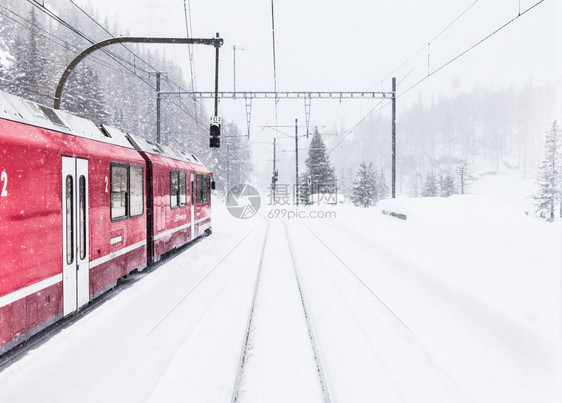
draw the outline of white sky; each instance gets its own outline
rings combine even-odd
[[[426,49],[397,71],[393,70],[431,41],[429,71],[433,71],[464,51],[533,5],[539,0],[390,0],[274,0],[277,73],[277,90],[282,91],[306,90],[329,91],[389,91],[391,87],[390,74],[398,77],[398,95],[428,74],[428,53]],[[469,90],[477,86],[493,88],[550,82],[557,85],[561,82],[560,9],[559,0],[544,0],[541,4],[457,60],[426,80],[398,101],[398,112],[420,97],[428,101],[435,97]],[[270,0],[240,0],[234,1],[190,0],[193,36],[211,38],[218,32],[225,42],[221,50],[219,87],[221,91],[233,91],[233,45],[245,48],[236,52],[236,90],[274,91]],[[118,19],[121,30],[113,35],[127,34],[153,36],[185,36],[184,0],[79,0],[78,4],[91,4],[101,13]],[[376,101],[348,101],[341,104],[337,101],[312,100],[310,126],[326,126],[323,130],[345,132],[355,125],[375,105]],[[263,125],[293,125],[295,117],[304,125],[304,100],[279,101],[276,124],[274,101],[254,100],[252,107],[252,141],[271,141],[274,136],[284,138]],[[212,91],[214,86],[214,47],[194,46],[196,87],[200,91]],[[247,127],[244,101],[223,100],[218,113],[225,119],[236,121],[243,133]],[[186,82],[190,81],[187,49],[179,44],[166,47],[167,55],[185,66]],[[469,7],[468,11],[449,28],[434,40],[439,33]],[[379,112],[390,116],[390,107]],[[212,101],[208,100],[207,110],[212,112]],[[292,128],[282,129],[289,134],[295,133]]]
[[[278,90],[390,90],[390,80],[380,81],[399,65],[424,46],[444,28],[472,4],[475,0],[396,0],[391,2],[378,0],[276,0],[275,5],[275,28]],[[560,21],[557,0],[546,0],[537,7],[419,86],[410,97],[415,99],[420,92],[427,97],[480,85],[495,86],[559,80],[560,63],[554,55],[561,50],[555,43],[561,32],[556,32]],[[221,49],[220,90],[233,90],[233,45],[244,47],[237,54],[237,90],[273,90],[273,67],[271,21],[271,0],[241,0],[236,1],[190,0],[193,36],[211,38],[218,31],[226,43]],[[519,9],[525,10],[537,0],[478,0],[468,12],[431,44],[431,71],[460,53],[517,15]],[[91,3],[102,13],[117,17],[123,30],[113,34],[122,35],[128,29],[132,35],[185,36],[184,0],[95,0],[80,0],[82,4]],[[213,91],[214,60],[212,47],[195,46],[196,85],[198,90]],[[395,73],[399,81],[413,68],[415,68],[397,90],[404,90],[427,74],[427,50]],[[176,46],[166,52],[179,54],[178,61],[186,65],[186,75],[190,76],[187,52],[184,47]],[[313,103],[313,110],[328,106]],[[243,102],[238,109],[244,110]]]

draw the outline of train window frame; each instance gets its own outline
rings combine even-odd
[[[129,217],[132,218],[142,216],[144,213],[144,169],[142,165],[130,164],[129,167]],[[133,172],[136,170],[140,171],[136,173],[135,181],[133,181]],[[140,184],[140,189],[138,188],[138,184]]]
[[[208,175],[203,173],[196,173],[196,204],[202,204],[210,202],[210,193]]]
[[[173,209],[183,208],[187,206],[187,191],[186,176],[186,172],[182,171],[174,170],[170,170],[170,209],[175,210]],[[177,180],[176,181],[174,186],[174,179]]]
[[[144,168],[142,165],[117,162],[111,162],[110,167],[110,200],[109,204],[110,210],[110,216],[111,222],[116,222],[144,215]],[[125,169],[125,189],[127,190],[114,191],[114,178],[113,171],[115,168],[120,169]],[[125,202],[125,210],[124,214],[117,216],[114,215],[113,197],[114,194],[124,194]],[[140,198],[138,193],[138,191],[133,199],[131,189],[131,170],[132,166],[134,170],[140,168],[140,176],[136,175],[140,181]],[[132,208],[132,203],[135,203],[134,208]],[[138,182],[136,187],[138,188]]]
[[[66,183],[65,207],[66,223],[66,262],[68,266],[74,263],[74,240],[75,242],[74,234],[74,201],[74,175],[68,174],[65,179]]]

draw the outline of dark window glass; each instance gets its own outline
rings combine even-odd
[[[198,204],[200,203],[204,203],[209,201],[209,186],[208,182],[207,175],[203,174],[197,174],[196,177],[197,202]]]
[[[144,203],[143,194],[143,170],[142,166],[130,165],[130,217],[138,216],[143,214]]]
[[[195,184],[193,178],[193,176],[191,176],[191,181],[190,179],[191,186],[191,190],[190,188],[191,194],[191,204],[194,205],[195,203],[195,195],[196,197],[195,190]]]
[[[178,207],[179,191],[179,172],[175,171],[171,171],[170,174],[170,206],[172,209]]]
[[[111,219],[114,220],[120,218],[126,217],[128,213],[127,208],[128,203],[127,202],[128,195],[127,191],[128,173],[127,165],[111,165]]]
[[[86,255],[86,251],[87,235],[86,226],[87,220],[86,213],[86,181],[85,176],[80,176],[79,181],[79,220],[79,244],[80,258],[81,260],[85,259]]]
[[[182,207],[187,205],[187,201],[186,182],[186,173],[184,172],[179,172],[179,206]]]
[[[74,206],[73,175],[67,175],[66,180],[66,204],[65,208],[66,220],[66,256],[67,264],[72,264],[74,260]]]

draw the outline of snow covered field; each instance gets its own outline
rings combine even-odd
[[[507,177],[492,177],[479,180],[474,195],[429,199],[399,199],[380,202],[377,208],[363,209],[346,204],[299,211],[325,214],[324,218],[267,219],[270,206],[262,206],[261,214],[247,221],[231,218],[219,198],[214,199],[214,232],[141,279],[0,373],[0,402],[110,402],[200,402],[223,402],[231,400],[236,383],[240,402],[306,402],[327,400],[342,402],[559,402],[560,393],[560,222],[550,223],[525,214],[527,185]],[[254,293],[255,302],[243,370],[237,379]],[[405,221],[381,213],[382,208],[408,215]]]

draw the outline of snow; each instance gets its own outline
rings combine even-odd
[[[0,373],[0,401],[114,402],[230,401],[235,382],[263,249],[264,253],[251,330],[249,353],[240,384],[240,401],[272,402],[323,401],[320,382],[296,280],[298,273],[328,391],[331,401],[438,402],[559,402],[560,393],[560,221],[549,223],[525,212],[529,210],[528,183],[509,174],[479,178],[470,195],[441,198],[382,200],[373,208],[365,209],[346,204],[300,208],[310,219],[301,214],[286,215],[284,219],[267,219],[268,205],[254,219],[238,220],[229,215],[220,197],[214,198],[213,235],[198,242],[131,285]],[[382,208],[408,215],[405,221],[381,213]],[[311,211],[335,214],[311,215]]]

